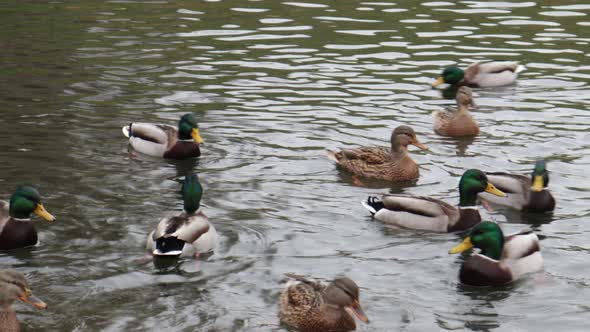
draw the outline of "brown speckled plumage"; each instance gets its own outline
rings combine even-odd
[[[344,277],[338,278],[328,285],[312,280],[292,275],[297,281],[290,281],[280,298],[280,320],[284,324],[299,331],[307,332],[348,331],[355,330],[357,325],[349,312],[352,312],[364,321],[369,322],[359,304],[359,292],[358,287],[351,279]]]
[[[474,106],[471,89],[466,86],[461,86],[458,91],[456,97],[457,105],[457,109],[455,110],[450,109],[445,111],[438,111],[433,113],[434,121],[434,131],[440,135],[457,137],[458,136],[476,136],[479,132],[479,126],[470,114],[469,109],[470,106]]]
[[[419,170],[418,166],[409,155],[406,147],[411,144],[424,150],[428,148],[421,144],[418,140],[413,129],[407,126],[399,126],[393,132],[390,139],[391,145],[390,149],[382,147],[364,147],[353,149],[344,149],[338,152],[328,151],[328,157],[334,161],[342,168],[354,174],[364,177],[389,181],[403,181],[417,179],[419,176]]]

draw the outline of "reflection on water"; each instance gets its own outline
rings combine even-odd
[[[51,308],[41,313],[15,305],[26,331],[141,331],[154,329],[232,331],[278,330],[277,303],[284,272],[328,278],[346,273],[361,286],[361,301],[372,322],[364,329],[374,331],[408,330],[426,331],[454,329],[508,331],[586,330],[588,288],[587,249],[589,184],[585,176],[589,164],[590,128],[587,54],[588,5],[558,1],[550,3],[477,1],[396,3],[377,1],[239,1],[166,2],[162,1],[87,1],[82,4],[9,2],[2,6],[2,64],[0,134],[0,180],[3,200],[21,183],[35,184],[58,220],[55,224],[37,223],[41,241],[37,248],[0,253],[0,268],[13,267],[26,272],[34,290]],[[497,289],[466,289],[456,284],[460,261],[446,253],[459,236],[390,229],[372,220],[358,203],[372,193],[387,192],[434,196],[456,205],[458,177],[468,168],[528,174],[533,161],[547,159],[551,172],[551,189],[559,202],[553,214],[531,215],[504,209],[481,213],[485,219],[500,221],[508,234],[532,226],[541,237],[546,269],[521,283]],[[144,249],[145,236],[165,213],[181,209],[177,182],[191,170],[198,174],[206,191],[202,205],[221,237],[220,251],[201,260],[183,260],[165,269],[154,266]],[[453,91],[431,89],[430,84],[446,65],[465,66],[482,60],[518,60],[527,66],[516,85],[474,91],[478,109],[471,111],[482,132],[474,139],[448,139],[432,133],[432,112],[454,104]],[[373,183],[339,171],[325,156],[323,150],[349,146],[385,145],[393,127],[403,124],[412,126],[429,151],[410,153],[420,167],[420,180],[406,184]],[[205,143],[199,160],[171,161],[130,154],[119,128],[132,121],[172,123],[188,111],[197,116]]]

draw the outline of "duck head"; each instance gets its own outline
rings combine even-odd
[[[506,194],[495,187],[493,184],[489,183],[485,173],[476,169],[472,169],[465,171],[460,180],[459,185],[460,201],[459,206],[476,206],[477,194],[481,192],[487,192],[494,195],[502,197],[506,196]]]
[[[41,202],[40,196],[38,192],[35,188],[28,186],[21,186],[16,189],[10,199],[9,213],[11,217],[22,219],[28,219],[31,213],[35,213],[42,218],[48,221],[55,221],[55,217],[46,210]]]
[[[184,140],[193,139],[197,143],[201,144],[203,141],[198,128],[198,124],[196,120],[192,114],[188,113],[183,115],[179,121],[178,126],[178,138]]]
[[[501,256],[503,245],[504,247],[504,236],[500,227],[496,223],[485,221],[476,225],[470,232],[468,236],[464,239],[462,243],[452,248],[449,252],[451,254],[461,253],[474,247],[480,249],[482,254],[492,259],[499,260]]]
[[[324,297],[327,303],[343,308],[349,315],[356,317],[367,324],[369,320],[362,308],[359,301],[359,289],[355,282],[349,278],[345,277],[339,277],[329,284],[325,292]]]
[[[464,71],[457,67],[453,66],[445,68],[441,74],[433,84],[432,82],[432,87],[435,87],[441,84],[446,83],[453,85],[459,83],[464,77]]]
[[[202,197],[203,191],[203,187],[199,181],[198,176],[194,174],[191,174],[186,176],[183,182],[181,190],[182,195],[184,203],[184,209],[187,213],[192,214],[197,211],[200,207],[200,202]]]
[[[549,182],[549,178],[548,171],[546,167],[546,161],[538,161],[535,163],[535,167],[531,175],[532,188],[530,189],[534,192],[541,192],[545,188],[546,188]]]
[[[392,150],[395,152],[399,151],[400,147],[407,148],[408,145],[413,145],[423,150],[427,150],[428,148],[427,146],[419,142],[414,131],[411,127],[403,125],[404,126],[399,126],[393,131],[390,139]]]
[[[13,301],[17,299],[34,307],[40,309],[44,309],[48,306],[43,301],[33,295],[27,284],[27,281],[23,273],[12,270],[0,271],[0,307],[6,307],[11,305]]]

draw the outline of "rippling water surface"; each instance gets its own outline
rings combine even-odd
[[[286,271],[328,279],[344,273],[361,285],[361,302],[372,322],[361,331],[425,331],[448,330],[499,331],[584,331],[590,318],[589,208],[590,87],[589,45],[590,5],[561,1],[542,2],[438,1],[301,1],[100,1],[66,2],[7,1],[0,6],[2,73],[0,81],[0,194],[5,200],[19,183],[38,185],[47,208],[59,218],[53,225],[39,221],[39,247],[0,254],[0,268],[12,267],[27,273],[34,291],[50,305],[44,313],[14,304],[27,331],[278,331],[278,298]],[[531,216],[500,209],[483,213],[484,218],[501,222],[506,232],[532,228],[540,235],[546,270],[505,288],[474,289],[458,285],[459,258],[446,253],[459,236],[390,229],[371,219],[358,202],[369,194],[390,191],[436,196],[456,205],[458,178],[466,168],[528,173],[535,159],[547,159],[558,205],[553,215]],[[198,173],[205,188],[204,209],[222,236],[218,253],[202,261],[185,260],[170,269],[156,270],[143,248],[146,235],[166,212],[181,210],[179,183],[189,169]],[[527,66],[516,85],[475,91],[481,134],[474,140],[445,139],[433,133],[431,113],[453,103],[429,85],[444,66],[493,59],[518,60]],[[324,155],[324,148],[386,144],[393,127],[410,124],[431,151],[410,150],[422,173],[416,184],[359,186],[345,173],[339,172]],[[197,115],[206,144],[199,160],[176,162],[129,154],[120,127],[132,121],[175,123],[187,111]]]

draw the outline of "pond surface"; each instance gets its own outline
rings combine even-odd
[[[364,331],[586,331],[590,318],[589,207],[590,125],[589,6],[567,1],[536,2],[434,1],[122,1],[44,2],[8,0],[0,8],[2,72],[0,83],[0,196],[5,200],[20,183],[38,186],[47,209],[59,219],[55,223],[37,222],[41,242],[36,248],[0,253],[0,268],[14,268],[27,273],[33,291],[50,305],[43,313],[16,303],[15,307],[25,331],[284,331],[278,324],[278,299],[287,271],[328,280],[343,273],[361,285],[361,303],[372,322],[359,328]],[[531,228],[540,236],[546,270],[507,287],[475,289],[459,285],[457,275],[462,260],[446,252],[460,240],[456,234],[437,234],[387,228],[372,219],[359,202],[370,194],[387,192],[429,195],[458,204],[458,177],[468,168],[529,173],[535,160],[546,159],[551,173],[550,187],[559,202],[553,215],[526,215],[502,209],[481,212],[485,219],[500,222],[506,233]],[[433,134],[431,113],[454,103],[429,86],[444,66],[492,59],[517,60],[528,67],[515,86],[474,91],[478,108],[473,113],[482,130],[475,140],[449,139]],[[157,270],[144,250],[145,237],[164,214],[182,209],[179,191],[181,178],[191,169],[198,173],[205,189],[203,208],[222,238],[218,252],[202,261],[184,260],[170,269]],[[422,173],[417,183],[359,185],[327,159],[323,150],[362,145],[387,145],[392,128],[402,124],[411,125],[430,151],[409,148]],[[177,162],[130,154],[120,128],[132,121],[174,123],[187,111],[197,116],[205,143],[201,159]]]

